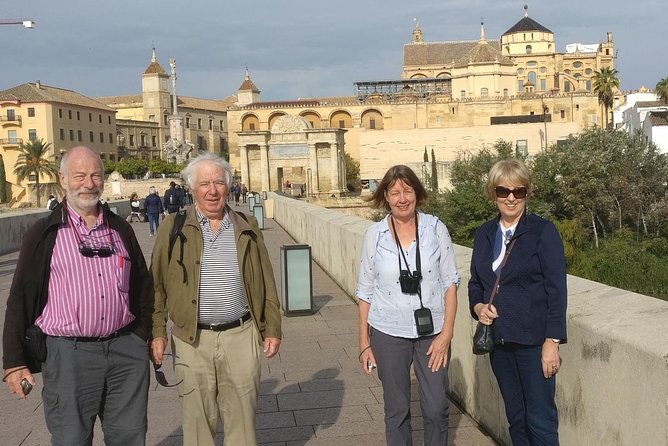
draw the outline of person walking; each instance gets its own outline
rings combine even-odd
[[[162,364],[167,343],[167,320],[172,320],[172,348],[182,408],[184,445],[189,446],[213,446],[218,416],[222,419],[224,427],[224,446],[256,446],[255,419],[260,380],[260,353],[269,359],[277,354],[281,341],[281,316],[273,271],[263,237],[255,219],[233,211],[226,203],[232,177],[231,166],[217,155],[206,153],[191,159],[182,174],[193,191],[194,205],[166,218],[157,235],[153,251],[151,268],[155,286],[155,308],[153,316],[153,339],[151,343],[151,357],[155,364]],[[179,237],[169,237],[174,231]]]
[[[104,187],[104,170],[99,154],[86,147],[74,147],[64,154],[60,167],[60,181],[66,196],[54,211],[31,227],[24,237],[7,303],[3,335],[3,354],[4,380],[11,393],[23,400],[37,383],[33,374],[41,371],[43,376],[42,398],[46,423],[53,446],[91,445],[96,418],[100,418],[106,445],[144,445],[146,436],[149,369],[147,338],[151,335],[152,282],[140,247],[131,226],[121,217],[101,207],[99,200]]]
[[[144,204],[149,223],[149,236],[152,236],[156,233],[160,223],[160,217],[164,210],[162,202],[155,187],[151,186],[149,189],[149,193],[145,199]]]
[[[369,227],[363,240],[356,292],[359,302],[359,358],[363,372],[370,375],[376,366],[383,389],[386,441],[389,446],[412,446],[411,411],[411,382],[410,369],[412,365],[419,384],[419,394],[424,426],[424,445],[441,446],[448,444],[449,402],[446,393],[448,385],[448,367],[457,306],[457,288],[461,279],[457,271],[452,243],[447,227],[436,217],[417,210],[427,202],[427,192],[413,171],[405,165],[395,165],[388,170],[370,200],[372,207],[385,209],[388,213],[385,218]]]
[[[180,197],[180,194],[177,190],[175,181],[171,181],[170,186],[165,192],[163,200],[163,205],[169,214],[173,213],[178,212],[182,204]]]
[[[567,305],[566,265],[563,244],[558,232],[552,223],[536,215],[527,213],[527,203],[531,189],[531,177],[528,168],[518,158],[498,161],[490,170],[485,187],[485,196],[494,202],[498,211],[497,217],[485,223],[475,231],[471,264],[471,276],[468,286],[471,316],[485,325],[493,325],[496,345],[489,357],[504,402],[511,440],[514,446],[543,445],[558,445],[558,414],[555,400],[556,378],[561,366],[558,347],[567,341],[566,309]],[[494,288],[496,292],[492,305],[487,304]],[[507,249],[508,253],[505,264],[501,267]],[[498,286],[494,285],[500,272]]]

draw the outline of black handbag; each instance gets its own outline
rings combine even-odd
[[[29,356],[37,363],[41,363],[45,361],[47,356],[46,335],[37,325],[33,324],[26,329],[24,341],[24,347]]]
[[[473,336],[472,349],[473,353],[477,355],[483,355],[489,353],[494,349],[495,345],[493,324],[487,325],[478,322]],[[506,250],[504,257],[500,265],[496,281],[490,295],[487,305],[491,305],[497,292],[502,270],[515,243],[516,239],[514,238]]]

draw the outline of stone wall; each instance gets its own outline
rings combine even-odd
[[[568,315],[568,343],[561,347],[563,365],[557,379],[557,399],[560,415],[560,440],[563,445],[668,445],[668,333],[665,329],[668,318],[668,302],[640,295],[568,275],[569,300]],[[330,274],[349,295],[353,296],[362,239],[371,222],[272,193],[274,218],[297,242],[311,245],[313,259]],[[470,415],[503,444],[510,444],[502,401],[487,356],[476,356],[471,353],[471,340],[475,326],[469,312],[466,288],[471,252],[469,248],[455,246],[458,268],[463,280],[458,295],[458,307],[450,368],[450,394]]]

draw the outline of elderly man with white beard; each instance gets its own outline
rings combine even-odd
[[[23,400],[36,384],[33,373],[43,372],[42,394],[46,423],[52,437],[52,445],[91,445],[96,418],[100,417],[106,445],[145,445],[149,378],[148,339],[151,332],[152,298],[152,282],[141,250],[131,226],[123,219],[102,207],[99,202],[104,187],[104,170],[99,154],[86,147],[74,147],[62,157],[59,177],[66,196],[53,212],[30,228],[24,237],[8,300],[3,335],[3,356],[4,380],[10,392]]]

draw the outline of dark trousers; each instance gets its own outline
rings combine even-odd
[[[541,358],[542,346],[526,346],[515,344],[496,345],[490,356],[491,365],[496,378],[504,401],[507,419],[509,423],[509,430],[513,446],[532,446],[547,445],[552,446],[559,445],[558,434],[558,416],[555,397],[556,378],[545,379],[542,372]]]
[[[160,214],[158,213],[148,213],[149,229],[151,235],[152,235],[156,233],[160,223]]]
[[[439,446],[446,445],[448,440],[449,402],[446,393],[448,381],[447,369],[443,368],[434,374],[427,366],[429,358],[426,353],[434,336],[412,339],[391,336],[371,328],[370,343],[378,365],[378,375],[383,387],[386,434],[387,446],[411,446],[412,442],[410,403],[411,386],[410,369],[412,363],[419,385],[419,396],[424,425],[424,446]]]
[[[65,338],[47,337],[48,356],[42,370],[44,387],[42,394],[46,424],[52,437],[52,446],[92,446],[94,422],[98,416],[101,421],[105,444],[120,446],[144,446],[147,427],[147,407],[149,380],[148,344],[134,334],[127,334],[107,341],[97,342],[80,342]]]

